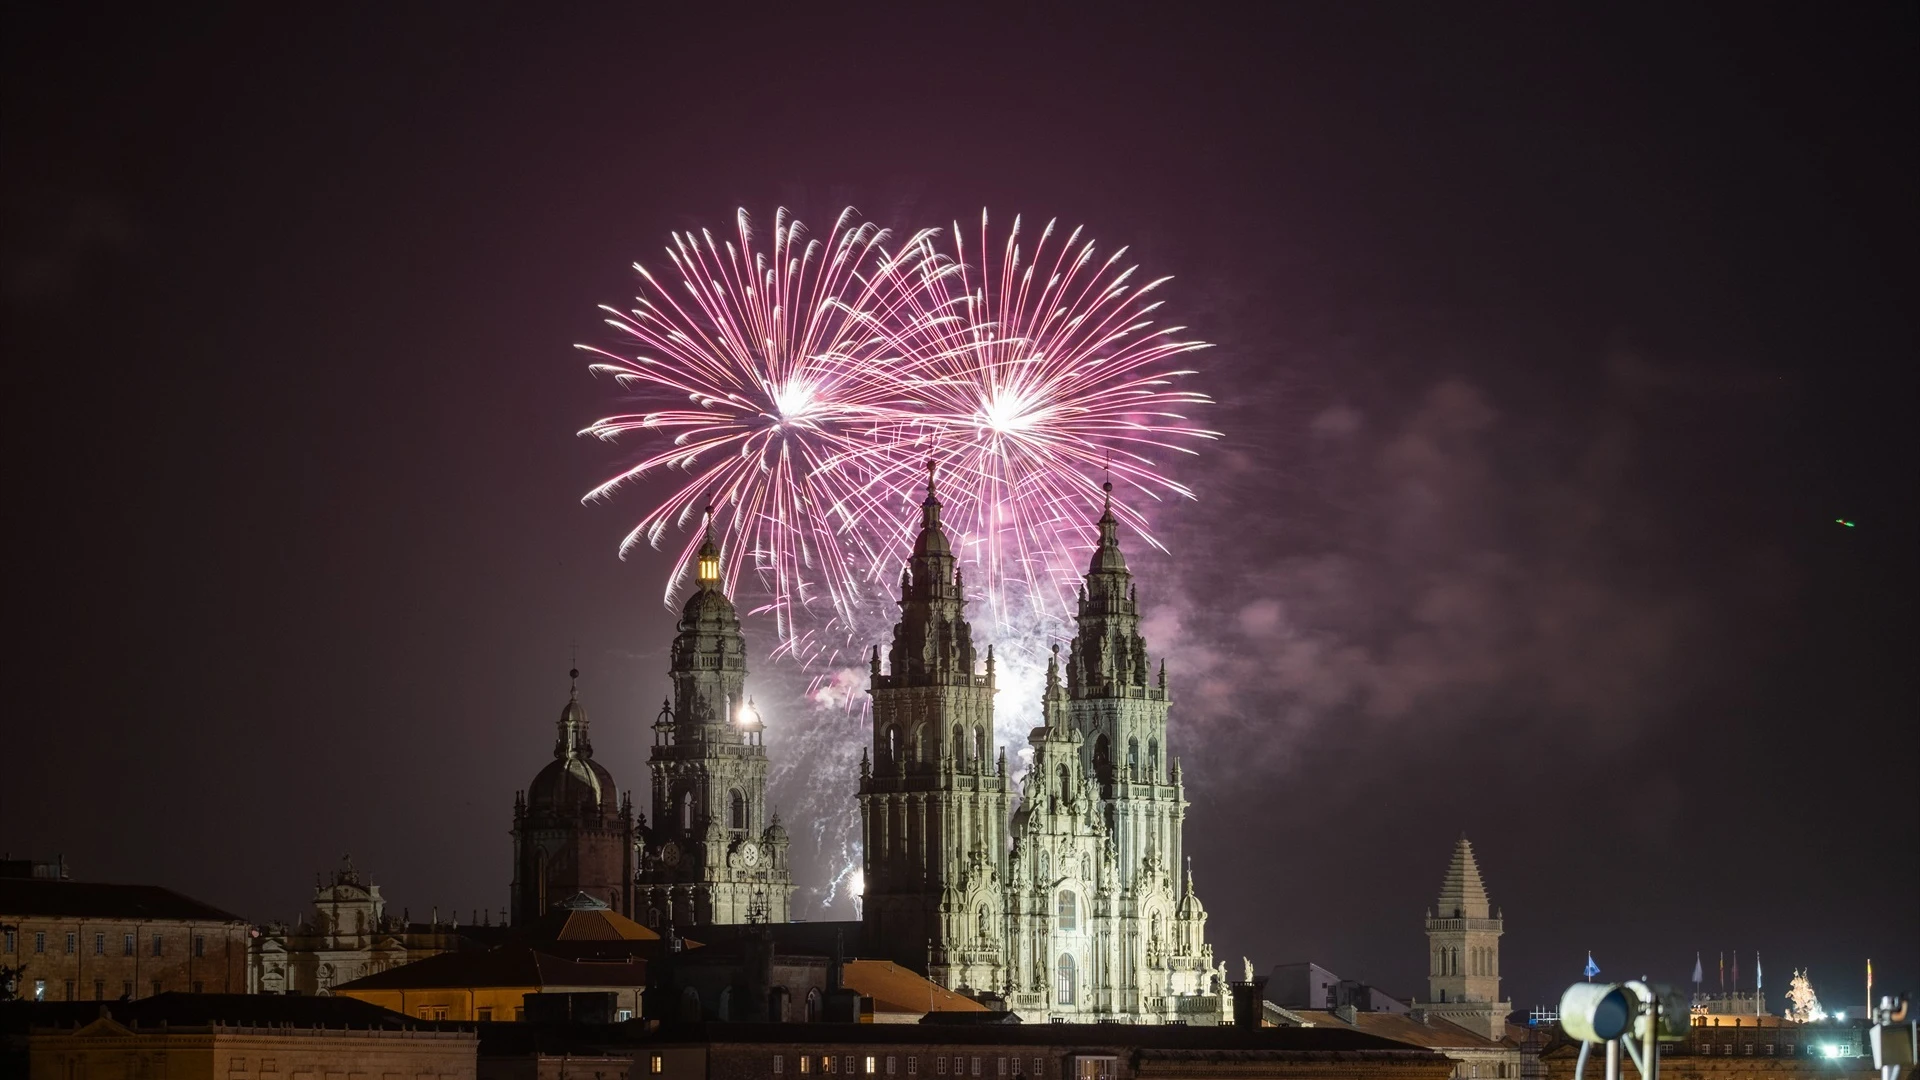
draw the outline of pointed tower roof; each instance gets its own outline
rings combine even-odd
[[[681,629],[683,634],[690,630],[725,631],[730,627],[737,633],[737,614],[722,586],[723,566],[720,548],[715,540],[713,524],[714,514],[712,505],[706,506],[703,542],[696,555],[695,574],[697,587],[683,607]]]
[[[541,770],[526,790],[526,803],[529,809],[572,812],[587,804],[609,811],[613,808],[615,785],[607,769],[594,760],[589,738],[586,711],[578,698],[577,683],[579,672],[577,668],[570,671],[570,695],[557,723],[558,732],[554,750],[554,759]]]
[[[928,477],[926,498],[921,505],[922,511],[921,527],[915,542],[914,556],[951,555],[951,548],[940,522],[941,504],[938,499],[935,486],[937,463],[930,460],[927,464]]]
[[[1127,571],[1127,566],[1118,542],[1118,522],[1113,512],[1111,496],[1113,486],[1110,481],[1103,483],[1104,498],[1102,515],[1098,522],[1098,542],[1087,573],[1095,574]]]
[[[1441,888],[1435,913],[1440,918],[1469,918],[1483,919],[1491,917],[1490,902],[1470,842],[1464,834],[1458,840]]]

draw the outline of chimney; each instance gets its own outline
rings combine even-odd
[[[1268,976],[1259,975],[1248,981],[1236,981],[1231,984],[1233,1003],[1233,1022],[1236,1027],[1256,1028],[1262,1026],[1264,1014],[1264,990],[1268,982]]]

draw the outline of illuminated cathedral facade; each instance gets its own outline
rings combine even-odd
[[[1049,667],[1028,772],[1016,795],[1003,752],[993,753],[995,670],[991,647],[979,656],[965,614],[964,583],[940,520],[941,507],[930,475],[918,536],[901,580],[900,614],[884,664],[877,646],[871,655],[872,742],[861,764],[859,795],[865,853],[862,916],[866,946],[954,990],[1002,998],[1008,1008],[1035,1020],[1218,1023],[1226,990],[1205,935],[1206,914],[1181,860],[1186,799],[1179,766],[1168,754],[1165,663],[1153,671],[1139,626],[1138,593],[1124,559],[1110,502],[1099,521],[1099,541],[1077,597],[1076,630],[1063,665],[1057,651]]]

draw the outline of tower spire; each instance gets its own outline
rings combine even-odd
[[[714,539],[713,526],[714,509],[711,503],[705,507],[704,535],[702,544],[698,551],[696,573],[697,579],[702,589],[717,588],[720,578],[721,564],[720,551]]]

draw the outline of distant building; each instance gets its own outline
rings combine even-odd
[[[1776,1017],[1711,1016],[1692,1020],[1685,1041],[1662,1045],[1660,1069],[1663,1080],[1802,1080],[1878,1080],[1880,1074],[1873,1066],[1867,1035],[1868,1021],[1861,1019],[1799,1024]],[[1541,1053],[1547,1080],[1572,1080],[1579,1045],[1563,1035],[1556,1035]],[[1587,1076],[1595,1075],[1590,1061]]]
[[[379,886],[363,879],[347,859],[342,866],[315,886],[312,917],[292,925],[277,922],[263,927],[250,945],[247,988],[250,993],[325,995],[341,983],[446,952],[482,947],[504,928],[478,926],[458,927],[457,921],[416,923],[388,915]]]
[[[239,1080],[243,1078],[352,1076],[433,1077],[437,1080],[474,1080],[479,1038],[471,1031],[420,1027],[389,1011],[346,999],[283,997],[232,994],[184,995],[170,993],[132,1003],[85,1008],[42,1006],[19,1018],[27,1023],[28,1076],[35,1080],[117,1077],[163,1077],[167,1080]]]
[[[238,916],[158,886],[68,881],[63,864],[39,864],[21,860],[7,862],[7,872],[21,876],[0,876],[0,966],[20,969],[16,992],[20,998],[41,1001],[102,1001],[143,998],[168,992],[239,993],[247,989],[248,924]]]
[[[1470,843],[1464,835],[1458,840],[1435,906],[1426,917],[1430,964],[1429,998],[1415,1005],[1494,1040],[1505,1036],[1512,1004],[1500,998],[1499,940],[1504,928],[1503,916],[1492,908]]]
[[[1491,1038],[1421,1008],[1398,1012],[1366,1012],[1351,1006],[1341,1006],[1331,1010],[1290,1010],[1304,1025],[1318,1028],[1343,1027],[1429,1049],[1452,1060],[1454,1080],[1521,1080],[1526,1056],[1521,1046],[1509,1037]]]
[[[633,853],[636,833],[630,798],[620,798],[611,773],[593,758],[587,713],[578,696],[578,669],[570,671],[570,696],[559,717],[553,758],[516,798],[512,825],[514,873],[511,889],[511,922],[516,925],[539,918],[557,901],[583,891],[623,914],[632,914]]]
[[[721,552],[712,534],[710,512],[707,532],[696,559],[696,588],[683,607],[669,662],[672,694],[656,720],[649,764],[652,783],[652,819],[642,822],[633,916],[656,929],[670,925],[685,930],[716,924],[783,923],[789,921],[793,885],[788,864],[788,835],[766,804],[767,758],[763,743],[763,722],[745,691],[746,645],[735,607],[724,591]]]
[[[1407,1013],[1411,1006],[1372,986],[1355,980],[1344,979],[1310,961],[1273,966],[1266,985],[1266,1000],[1287,1009],[1330,1010],[1347,1007],[1363,1012]]]
[[[541,919],[518,928],[513,940],[490,948],[453,951],[337,985],[334,992],[422,1020],[473,1022],[501,1022],[525,1019],[530,995],[601,992],[611,994],[616,1019],[627,1019],[640,1015],[647,979],[647,957],[658,953],[660,937],[583,892],[555,904]]]

